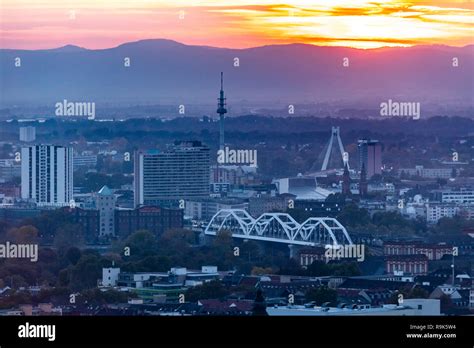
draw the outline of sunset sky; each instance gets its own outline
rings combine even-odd
[[[346,46],[361,48],[374,48],[384,46],[401,46],[421,44],[440,44],[460,46],[474,43],[474,2],[470,0],[288,0],[284,1],[268,0],[50,0],[0,0],[0,47],[29,49],[52,48],[72,44],[91,49],[113,47],[126,42],[155,38],[171,39],[187,44],[192,44],[234,48],[243,48],[271,44],[300,42],[319,45]]]

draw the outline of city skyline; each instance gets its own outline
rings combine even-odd
[[[245,346],[250,339],[273,344],[255,320],[267,321],[278,334],[272,340],[294,347],[312,335],[303,324],[301,333],[286,335],[288,319],[274,321],[271,317],[312,317],[312,324],[329,333],[343,318],[342,335],[317,335],[318,343],[375,344],[412,342],[455,345],[473,337],[463,324],[474,312],[474,0],[71,0],[2,0],[0,7],[0,203],[0,317],[3,343],[23,346],[43,342],[108,345],[116,343],[137,346],[149,338],[158,344],[163,341],[149,325],[175,333],[181,317],[194,317],[192,325],[183,325],[187,337],[170,337],[174,343],[209,342],[209,327],[224,332],[236,317],[240,318],[231,342]]]

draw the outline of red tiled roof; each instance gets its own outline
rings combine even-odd
[[[245,285],[254,286],[260,281],[260,277],[247,277],[247,276],[242,278],[239,285]]]

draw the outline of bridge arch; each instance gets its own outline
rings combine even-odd
[[[234,238],[240,238],[264,241],[284,243],[291,245],[314,246],[320,246],[329,244],[334,245],[353,245],[352,241],[344,226],[337,219],[325,217],[313,217],[309,218],[301,224],[296,221],[288,213],[265,213],[254,219],[247,211],[240,209],[223,209],[216,213],[209,222],[204,231],[206,235],[215,235],[222,230],[229,230]]]

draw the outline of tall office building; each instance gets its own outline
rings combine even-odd
[[[379,141],[366,139],[362,139],[358,141],[359,165],[359,171],[364,167],[368,179],[372,177],[373,175],[382,173],[381,145]]]
[[[209,148],[197,141],[191,141],[189,142],[177,142],[173,145],[168,147],[166,151],[162,152],[155,150],[135,153],[134,170],[134,182],[135,206],[146,205],[169,205],[178,201],[193,198],[204,198],[209,196],[210,182],[210,157]]]
[[[34,145],[36,146],[23,147],[21,151],[21,195],[23,199],[33,201],[39,204],[51,205],[56,204],[62,205],[67,204],[73,199],[73,149],[68,147],[49,145]]]
[[[20,135],[19,137],[20,141],[25,142],[31,142],[35,141],[36,137],[36,128],[31,126],[26,126],[28,127],[20,127]]]

